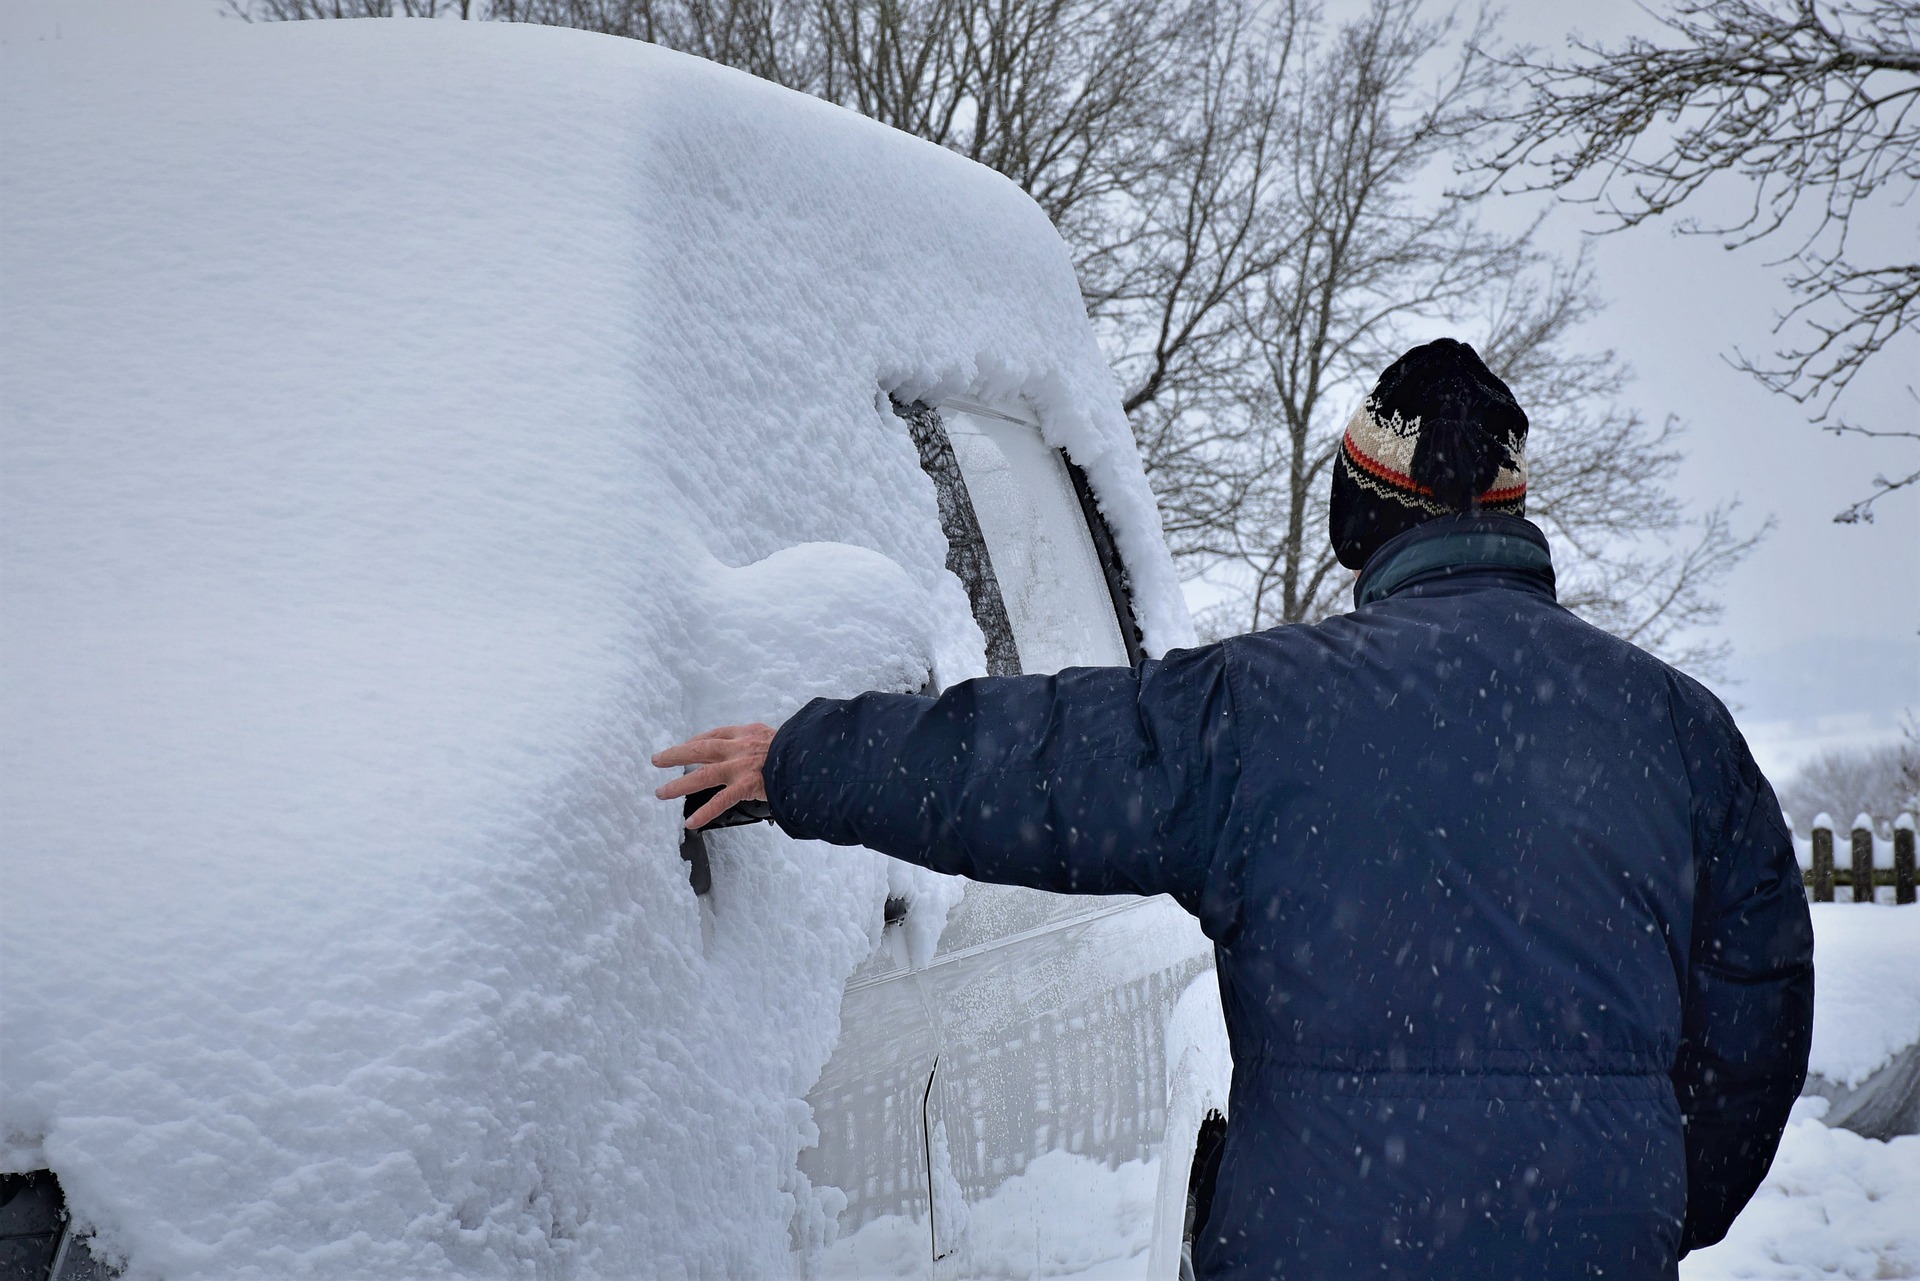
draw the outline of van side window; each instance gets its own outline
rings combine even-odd
[[[1036,423],[1014,414],[960,400],[947,400],[934,407],[918,404],[904,408],[920,442],[923,464],[945,493],[961,496],[972,519],[957,531],[968,544],[977,532],[989,554],[986,563],[996,583],[1001,608],[1024,672],[1053,672],[1069,666],[1135,665],[1142,657],[1124,568],[1085,477],[1063,452],[1047,444]],[[948,523],[949,542],[958,550],[955,525]],[[959,474],[942,481],[950,465]]]
[[[1061,455],[1085,518],[1119,626],[1129,665],[1136,668],[1145,660],[1144,637],[1134,611],[1130,576],[1119,554],[1114,533],[1101,510],[1085,472],[1062,451]]]
[[[960,580],[967,592],[974,617],[984,634],[989,675],[1019,674],[1022,670],[1021,657],[985,538],[964,476],[939,411],[923,402],[904,403],[893,398],[893,409],[907,424],[919,454],[921,467],[934,482],[942,527],[948,546],[946,568]]]

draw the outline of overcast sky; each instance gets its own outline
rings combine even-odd
[[[1874,525],[1835,525],[1832,514],[1868,492],[1875,473],[1904,474],[1920,464],[1914,443],[1837,438],[1808,425],[1804,411],[1729,367],[1723,357],[1735,347],[1758,355],[1771,352],[1773,318],[1790,303],[1774,260],[1791,245],[1761,245],[1728,252],[1714,237],[1676,235],[1671,225],[1592,238],[1599,283],[1611,306],[1587,328],[1594,342],[1621,351],[1638,376],[1629,396],[1650,417],[1674,412],[1689,426],[1689,457],[1681,478],[1681,492],[1703,504],[1736,495],[1751,518],[1773,515],[1779,526],[1729,582],[1721,633],[1734,644],[1733,685],[1724,689],[1770,771],[1784,773],[1809,750],[1836,740],[1873,741],[1896,737],[1902,710],[1920,707],[1920,492],[1904,491],[1882,501]],[[1508,16],[1502,31],[1547,50],[1561,50],[1571,30],[1611,43],[1630,30],[1655,33],[1657,24],[1629,0],[1537,0]],[[1844,403],[1856,420],[1912,427],[1920,416],[1909,387],[1920,364],[1920,340],[1910,333],[1855,385]],[[1854,249],[1862,259],[1909,261],[1916,235],[1915,210],[1885,210],[1873,226],[1856,229]],[[1571,205],[1555,213],[1551,233],[1571,248],[1597,223]],[[1732,209],[1748,189],[1730,178],[1712,196]]]
[[[1679,482],[1682,494],[1701,505],[1736,496],[1748,521],[1774,516],[1779,527],[1729,582],[1721,634],[1735,646],[1730,680],[1720,691],[1735,706],[1768,772],[1783,775],[1809,752],[1833,743],[1891,740],[1906,709],[1920,709],[1920,492],[1908,491],[1883,501],[1874,525],[1836,525],[1832,514],[1866,493],[1876,472],[1902,474],[1920,463],[1920,454],[1907,443],[1837,439],[1808,425],[1801,410],[1729,367],[1723,357],[1735,347],[1760,354],[1772,350],[1769,327],[1789,300],[1771,260],[1786,246],[1764,246],[1729,252],[1709,237],[1678,237],[1667,224],[1593,239],[1599,286],[1611,305],[1585,332],[1592,345],[1617,349],[1638,374],[1629,399],[1652,419],[1674,413],[1689,426],[1688,459]],[[213,21],[221,0],[0,0],[0,40],[29,40],[80,29]],[[1558,50],[1573,29],[1608,41],[1655,24],[1629,0],[1537,0],[1510,13],[1501,30],[1511,38]],[[1920,413],[1908,389],[1909,370],[1920,369],[1920,341],[1911,334],[1849,393],[1849,412],[1859,420],[1913,424]],[[1909,256],[1916,234],[1911,207],[1855,236],[1860,255]],[[1552,243],[1572,251],[1596,224],[1578,207],[1564,206],[1548,222]],[[1719,196],[1736,202],[1743,189],[1730,179]]]

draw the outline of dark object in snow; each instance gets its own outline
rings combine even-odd
[[[680,850],[682,860],[688,863],[688,876],[690,885],[697,896],[703,896],[710,892],[712,885],[711,863],[703,833],[700,829],[683,828]]]
[[[64,1229],[65,1213],[59,1187],[49,1173],[0,1174],[0,1281],[40,1281],[47,1276]]]
[[[750,800],[738,803],[704,825],[701,830],[713,830],[771,821],[772,815],[767,802]],[[683,811],[685,817],[691,817],[703,805],[717,795],[721,789],[716,786],[685,796]]]
[[[1816,1075],[1810,1076],[1803,1093],[1828,1099],[1830,1106],[1821,1119],[1828,1126],[1844,1128],[1871,1139],[1886,1140],[1903,1135],[1920,1134],[1920,1042],[1898,1051],[1892,1059],[1854,1087]]]
[[[731,807],[700,829],[683,829],[680,851],[682,859],[689,864],[689,882],[695,893],[703,896],[710,892],[712,883],[711,864],[703,832],[772,820],[770,808],[765,801],[745,801]],[[687,795],[684,802],[683,815],[689,818],[703,805],[722,790],[716,787]]]
[[[1190,1281],[1194,1277],[1193,1244],[1205,1233],[1211,1209],[1226,1132],[1226,1120],[1217,1112],[1210,1111],[1204,1119],[1196,1137],[1195,1150],[1189,1175],[1180,1271],[1181,1281]]]
[[[21,1174],[0,1174],[0,1281],[107,1281],[116,1274],[96,1260],[84,1239],[73,1232],[58,1179],[47,1170]]]
[[[1866,828],[1856,826],[1850,836],[1851,856],[1851,886],[1853,901],[1871,903],[1875,901],[1876,893],[1874,859],[1874,840],[1872,832]]]
[[[1675,1277],[1680,1254],[1719,1239],[1763,1178],[1805,1074],[1812,1022],[1811,926],[1791,843],[1772,793],[1721,704],[1698,683],[1559,607],[1544,535],[1522,519],[1472,514],[1424,522],[1381,547],[1357,585],[1355,613],[1171,654],[1135,670],[1100,667],[960,683],[932,702],[882,694],[809,703],[775,737],[765,774],[775,820],[792,835],[871,847],[946,872],[1060,892],[1169,894],[1195,914],[1214,943],[1235,1067],[1229,1124],[1195,1268],[1198,1277]]]
[[[1410,349],[1388,367],[1348,425],[1333,471],[1329,519],[1330,536],[1340,564],[1358,570],[1390,539],[1429,519],[1473,512],[1525,516],[1527,418],[1505,383],[1488,369],[1471,346],[1452,339],[1441,339]]]
[[[1829,1099],[1829,1108],[1821,1119],[1828,1126],[1844,1128],[1871,1139],[1886,1140],[1902,1135],[1920,1134],[1920,1043],[1915,1043],[1896,1053],[1891,1060],[1853,1087],[1815,1074],[1809,1077],[1803,1093]]]

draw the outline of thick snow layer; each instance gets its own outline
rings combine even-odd
[[[1815,931],[1816,1003],[1810,1071],[1840,1085],[1855,1086],[1892,1059],[1894,1054],[1920,1040],[1920,907],[1846,903],[1810,904]]]
[[[1920,1278],[1920,1136],[1901,1136],[1888,1141],[1869,1140],[1846,1130],[1827,1127],[1817,1119],[1828,1105],[1825,1099],[1802,1099],[1797,1106],[1768,1177],[1721,1244],[1692,1254],[1680,1264],[1683,1281],[1730,1281],[1735,1278],[1813,1281],[1829,1278]]]
[[[820,1238],[834,1198],[797,1174],[809,1089],[834,1042],[842,981],[875,942],[885,893],[919,877],[863,852],[794,845],[765,827],[714,835],[714,894],[694,900],[647,753],[696,729],[748,717],[778,720],[810,696],[978,673],[982,641],[944,559],[933,490],[882,393],[1023,405],[1088,471],[1130,563],[1149,649],[1189,638],[1171,563],[1062,247],[1032,202],[986,170],[817,102],[634,41],[495,23],[212,24],[181,39],[33,42],[0,50],[4,470],[0,472],[0,884],[0,1152],[10,1170],[51,1165],[81,1220],[140,1277],[765,1275],[786,1270],[790,1230]]]

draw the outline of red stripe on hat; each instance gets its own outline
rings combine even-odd
[[[1343,438],[1343,444],[1350,457],[1365,470],[1378,478],[1423,497],[1433,498],[1437,495],[1433,489],[1416,481],[1409,476],[1368,455],[1357,444],[1349,429]],[[1477,501],[1484,504],[1494,504],[1512,502],[1524,496],[1527,490],[1524,479],[1519,485],[1490,489],[1479,495]]]

